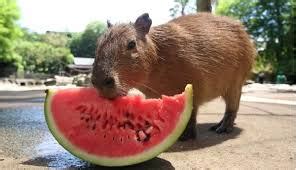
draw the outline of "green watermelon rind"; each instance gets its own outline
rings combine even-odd
[[[99,156],[87,153],[80,149],[76,147],[68,141],[58,129],[54,122],[51,112],[51,99],[55,94],[56,90],[52,89],[48,90],[45,101],[45,117],[48,127],[52,134],[58,142],[61,145],[68,151],[72,154],[81,159],[94,164],[105,166],[125,166],[140,163],[148,160],[154,158],[174,144],[183,132],[185,130],[186,126],[189,121],[193,107],[193,92],[192,85],[188,84],[185,88],[184,94],[186,98],[185,103],[185,107],[175,128],[168,137],[159,144],[154,147],[152,147],[148,150],[144,152],[134,155],[123,157],[111,157]]]

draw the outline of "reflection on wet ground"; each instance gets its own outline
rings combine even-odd
[[[45,122],[43,111],[43,106],[41,103],[40,106],[26,106],[10,108],[0,108],[0,132],[1,136],[0,141],[0,148],[5,156],[17,158],[31,158],[31,161],[24,162],[24,164],[34,164],[38,166],[61,167],[67,167],[70,165],[76,167],[86,166],[86,163],[76,158],[63,149],[55,140],[49,132]]]
[[[49,135],[47,128],[44,121],[42,104],[39,106],[6,108],[0,108],[0,129],[1,137],[0,148],[7,154],[16,158],[19,158],[25,156],[35,155],[37,151],[33,148],[42,141],[45,136]]]

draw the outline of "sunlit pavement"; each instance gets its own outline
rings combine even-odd
[[[225,107],[223,101],[219,99],[205,105],[200,109],[198,117],[198,137],[195,141],[181,142],[177,143],[167,151],[156,158],[141,164],[125,168],[129,169],[208,169],[296,169],[296,106],[288,104],[276,104],[262,101],[259,103],[255,101],[247,102],[242,100],[234,131],[230,134],[217,135],[213,132],[207,131],[209,127],[220,120]],[[30,100],[22,101],[18,101],[8,107],[8,102],[0,101],[0,169],[33,168],[39,168],[43,169],[48,167],[59,168],[103,169],[106,168],[91,165],[72,156],[57,144],[47,129],[42,112],[42,100]],[[260,98],[295,102],[295,93],[279,93],[257,92],[255,93],[246,93],[242,96],[250,96]],[[6,109],[16,109],[14,114],[7,115]],[[16,111],[19,106],[23,112]],[[31,108],[27,112],[25,108]]]

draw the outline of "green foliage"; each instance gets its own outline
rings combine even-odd
[[[22,63],[26,72],[37,73],[44,73],[55,74],[63,70],[66,66],[68,64],[73,62],[73,55],[71,54],[69,49],[61,47],[55,47],[52,45],[46,43],[40,42],[35,41],[35,42],[24,41],[20,41],[18,46],[17,46],[16,50],[20,56],[22,56],[23,60]]]
[[[71,51],[74,56],[79,57],[84,53],[82,53],[83,49],[82,51],[83,46],[80,44],[82,44],[81,41],[81,34],[83,33],[77,33],[75,34],[74,34],[70,43],[70,47]]]
[[[49,31],[44,34],[39,34],[35,32],[31,32],[31,31],[25,28],[22,28],[23,35],[22,38],[24,40],[32,42],[38,41],[39,42],[43,42],[51,45],[55,47],[68,47],[72,35],[70,34],[72,33],[62,32],[51,32]]]
[[[270,63],[265,66],[268,68],[271,62],[273,69],[274,73],[282,70],[285,74],[290,75],[296,75],[293,51],[294,46],[294,42],[295,24],[295,13],[292,12],[292,4],[296,5],[295,4],[295,0],[276,0],[272,1],[268,0],[220,0],[217,9],[217,13],[221,15],[225,15],[234,17],[241,20],[246,27],[248,31],[256,42],[257,48],[260,54],[258,58],[264,57],[264,59],[256,59],[259,61],[271,61],[269,62],[261,62],[264,63]]]
[[[263,72],[271,74],[275,72],[277,65],[276,58],[274,56],[270,57],[272,56],[267,56],[263,54],[258,56],[257,55],[255,65],[253,71],[253,72],[257,74],[261,72]]]
[[[17,26],[16,21],[18,20],[19,16],[19,11],[17,7],[16,2],[15,0],[0,0],[0,65],[7,67],[16,67],[21,68],[21,63],[20,65],[21,60],[20,56],[15,53],[14,50],[15,45],[16,41],[22,34],[22,33],[19,27]]]
[[[41,35],[35,32],[31,32],[29,29],[23,28],[22,29],[23,34],[22,39],[24,40],[33,42],[34,41],[41,41]]]
[[[39,34],[28,30],[23,27],[23,39],[18,42],[15,50],[21,58],[21,63],[23,67],[24,71],[31,73],[41,73],[56,74],[60,71],[63,71],[67,65],[73,62],[73,56],[70,51],[68,47],[69,37],[68,33],[64,33],[48,32],[44,34]]]
[[[82,57],[93,58],[95,55],[95,51],[97,39],[105,30],[106,29],[106,25],[100,22],[93,22],[89,24],[88,24],[86,28],[83,33],[78,34],[74,35],[72,40],[70,44],[70,49],[74,56],[78,57]]]
[[[0,0],[0,69],[4,68],[4,72],[8,72],[10,73],[0,74],[0,76],[7,76],[15,71],[16,68],[32,73],[44,73],[55,74],[61,71],[63,71],[68,64],[73,62],[73,56],[69,48],[71,45],[71,49],[75,56],[81,57],[94,57],[96,43],[97,39],[105,30],[106,26],[99,22],[94,22],[89,24],[83,33],[74,34],[74,37],[69,33],[49,32],[42,34],[31,32],[27,29],[20,29],[16,23],[19,17],[19,12],[15,0]],[[24,39],[19,40],[20,36]],[[15,67],[12,70],[11,67]]]
[[[41,37],[41,41],[52,45],[56,47],[68,47],[69,39],[69,35],[66,33],[59,33],[51,32],[47,32],[47,33],[42,35]]]

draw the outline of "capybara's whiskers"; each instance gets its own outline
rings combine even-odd
[[[147,89],[151,92],[157,95],[158,95],[162,94],[153,88],[144,84],[145,83],[136,82],[132,80],[132,82],[138,86],[141,86]]]

